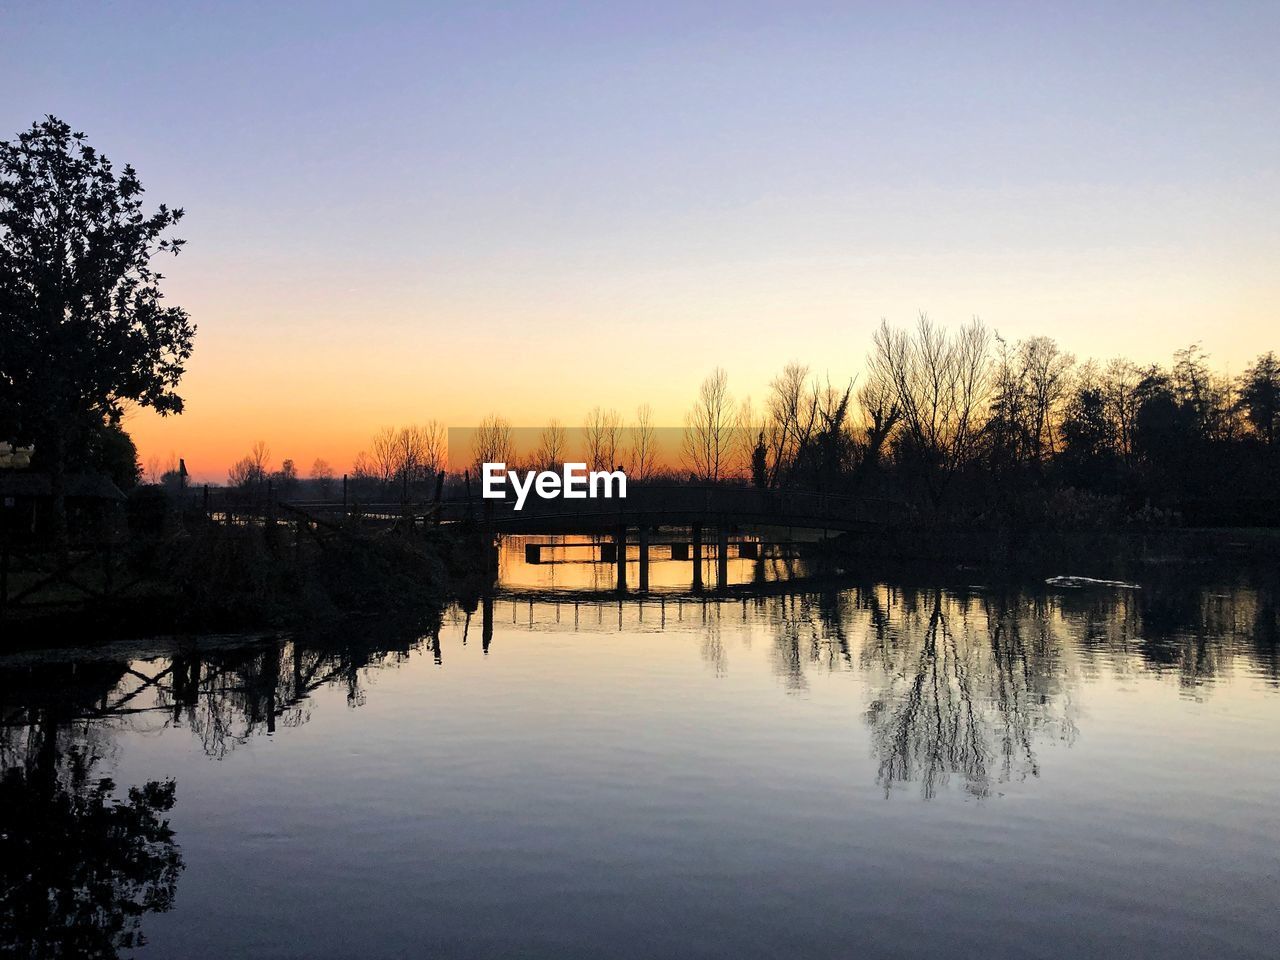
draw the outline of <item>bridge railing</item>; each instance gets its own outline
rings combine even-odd
[[[543,499],[531,493],[519,512],[513,495],[501,500],[454,496],[436,500],[323,500],[274,497],[226,488],[188,491],[187,504],[214,518],[264,518],[278,515],[282,503],[313,516],[331,518],[356,514],[370,520],[395,520],[406,517],[451,522],[471,518],[501,521],[591,518],[601,523],[614,515],[624,522],[696,522],[821,523],[828,520],[835,526],[882,523],[900,517],[905,508],[901,502],[876,498],[854,497],[812,491],[766,490],[744,485],[655,484],[630,481],[626,498]]]
[[[775,491],[735,485],[698,485],[629,483],[627,498],[543,499],[530,495],[520,511],[516,511],[514,497],[498,500],[464,499],[445,501],[442,506],[446,520],[461,515],[488,516],[496,520],[549,520],[555,518],[591,517],[603,520],[615,515],[630,522],[641,522],[650,517],[656,522],[664,519],[742,522],[774,522],[803,521],[811,525],[827,520],[836,525],[883,523],[901,516],[905,508],[900,502],[882,499],[852,497],[809,491]]]

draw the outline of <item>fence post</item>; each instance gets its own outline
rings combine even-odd
[[[104,555],[104,597],[110,597],[113,592],[113,546],[111,541],[108,541],[105,546]]]

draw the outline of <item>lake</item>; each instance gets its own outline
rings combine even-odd
[[[706,563],[703,593],[694,590],[690,563],[653,562],[648,595],[609,596],[614,574],[588,541],[569,541],[531,564],[518,539],[503,546],[498,594],[449,609],[437,633],[372,622],[301,636],[171,638],[1,657],[0,944],[19,956],[286,957],[1273,957],[1280,937],[1280,655],[1275,581],[1213,568],[1152,569],[1136,583],[988,584],[976,571],[918,580],[819,576],[785,555]]]

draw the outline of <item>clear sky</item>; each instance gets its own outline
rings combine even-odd
[[[200,329],[184,390],[189,412],[165,422],[141,413],[129,422],[144,456],[183,454],[198,476],[216,478],[258,438],[305,468],[320,455],[342,470],[378,426],[435,418],[461,426],[497,410],[519,425],[579,420],[589,407],[653,404],[659,423],[676,423],[706,371],[723,365],[735,394],[761,396],[772,373],[793,358],[839,378],[858,373],[879,318],[909,324],[920,309],[947,323],[978,315],[1009,338],[1048,333],[1076,354],[1164,361],[1177,347],[1200,340],[1220,367],[1237,371],[1260,350],[1280,347],[1280,4],[1268,3],[751,4],[389,3],[0,3],[0,138],[54,112],[118,162],[135,164],[153,201],[185,206],[187,251],[167,269],[169,296],[190,310]]]

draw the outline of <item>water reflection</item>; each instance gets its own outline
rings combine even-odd
[[[703,592],[734,586],[773,584],[795,580],[810,573],[810,567],[797,552],[804,542],[812,543],[815,533],[770,527],[738,534],[722,543],[715,538],[691,544],[692,532],[675,528],[642,543],[633,534],[624,547],[624,562],[618,563],[618,548],[611,536],[503,536],[499,549],[498,574],[501,585],[508,589],[547,591],[658,593]]]
[[[904,597],[897,620],[878,610],[862,655],[863,665],[879,673],[878,693],[866,712],[879,762],[879,781],[887,793],[896,783],[919,782],[923,796],[930,799],[952,775],[960,776],[969,795],[986,797],[994,782],[1039,775],[1035,744],[1038,738],[1053,737],[1070,742],[1077,734],[1069,697],[1073,681],[1060,644],[1052,639],[1045,611],[1032,608],[1026,616],[999,601],[970,604],[935,591]]]
[[[592,678],[573,672],[572,659],[588,659],[602,671],[612,648],[650,637],[657,657],[661,640],[696,652],[718,684],[754,670],[767,680],[766,714],[788,701],[859,702],[857,711],[843,715],[847,742],[864,741],[873,762],[864,779],[884,796],[993,798],[1008,784],[1038,780],[1050,745],[1073,746],[1090,736],[1080,705],[1096,689],[1148,678],[1189,700],[1233,694],[1228,685],[1243,678],[1275,690],[1280,681],[1275,584],[1242,582],[1195,587],[1156,580],[1139,590],[958,587],[872,583],[770,583],[752,592],[601,599],[600,594],[502,589],[461,603],[425,636],[412,625],[365,623],[330,634],[257,638],[211,638],[0,658],[0,946],[21,956],[112,956],[144,944],[143,919],[172,908],[184,859],[167,817],[183,794],[174,779],[151,779],[117,790],[112,769],[135,735],[178,730],[205,757],[234,767],[237,748],[258,737],[283,737],[311,720],[318,704],[337,699],[356,709],[372,701],[368,682],[377,672],[424,663],[445,679],[464,648],[477,642],[487,665],[555,635],[537,654],[560,665],[547,674],[566,695]],[[492,747],[490,718],[477,713],[474,742],[456,747],[481,753]],[[460,666],[454,683],[483,693],[485,677]],[[777,757],[757,758],[767,770]]]
[[[62,665],[26,671],[24,697],[15,718],[6,702],[6,724],[0,731],[0,926],[4,932],[0,948],[8,956],[110,958],[146,943],[140,924],[145,914],[171,908],[183,860],[166,816],[175,803],[175,781],[150,781],[129,788],[121,798],[112,779],[96,770],[109,748],[109,734],[101,725],[73,719],[81,713],[94,713],[128,668],[106,663],[79,670]],[[10,691],[15,676],[7,675],[2,689]]]

